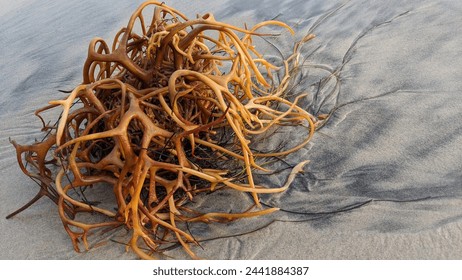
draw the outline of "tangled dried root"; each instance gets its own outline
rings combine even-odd
[[[284,74],[279,84],[274,86],[272,74],[277,68],[266,60],[252,45],[252,37],[265,35],[257,32],[264,26],[278,26],[293,32],[290,27],[280,21],[265,21],[248,30],[218,22],[210,13],[191,20],[175,9],[154,1],[146,1],[133,13],[127,26],[118,32],[111,48],[100,37],[91,41],[83,72],[83,83],[74,89],[65,100],[51,101],[50,105],[37,111],[47,135],[44,140],[24,147],[13,141],[21,170],[40,185],[40,190],[36,197],[9,217],[25,209],[42,196],[47,196],[57,203],[60,216],[77,252],[80,240],[88,250],[87,237],[92,230],[124,225],[133,231],[128,246],[142,258],[151,258],[153,253],[162,251],[165,246],[179,243],[193,258],[197,257],[189,246],[197,241],[184,228],[185,222],[225,222],[240,218],[267,214],[277,210],[273,208],[232,214],[226,213],[200,213],[187,207],[187,202],[200,192],[214,190],[218,187],[226,187],[251,194],[256,205],[260,205],[258,194],[282,192],[289,186],[295,173],[301,170],[305,162],[299,163],[283,187],[269,188],[255,185],[252,173],[254,169],[267,170],[256,163],[256,158],[285,156],[307,145],[315,130],[315,118],[297,105],[300,95],[292,103],[283,97],[288,86],[291,69],[297,66],[299,46],[315,36],[309,35],[296,45],[292,56],[284,61]],[[252,138],[282,124],[308,127],[307,138],[288,150],[264,154],[254,152],[250,147]],[[71,195],[76,189],[89,188],[112,188],[116,205],[115,209],[102,208]],[[46,125],[40,114],[44,111],[61,106],[62,112],[59,120],[55,126]],[[108,219],[97,223],[84,223],[78,219],[78,213],[99,213]],[[145,18],[150,8],[152,18],[148,23]],[[235,171],[240,168],[244,177]]]

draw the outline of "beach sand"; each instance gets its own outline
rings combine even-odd
[[[299,174],[290,189],[283,193],[262,196],[262,202],[282,210],[269,216],[240,220],[227,224],[196,224],[190,230],[203,241],[195,250],[199,256],[210,259],[462,259],[462,49],[461,18],[462,1],[367,1],[277,0],[249,1],[165,1],[191,17],[211,11],[217,20],[244,27],[274,18],[286,22],[295,29],[296,35],[283,34],[270,40],[279,50],[262,40],[255,42],[262,52],[277,62],[281,54],[290,55],[293,44],[311,32],[317,37],[303,46],[304,67],[297,75],[292,93],[309,93],[301,104],[313,114],[333,113],[308,146],[285,159],[289,165],[310,159],[303,175]],[[57,90],[71,90],[81,82],[81,73],[89,41],[94,37],[101,37],[110,43],[114,35],[126,22],[141,1],[58,1],[0,1],[0,137],[0,259],[137,259],[136,255],[112,240],[125,240],[128,232],[120,230],[99,238],[107,243],[82,253],[76,253],[51,200],[43,198],[27,210],[8,220],[3,218],[31,199],[39,188],[20,171],[9,137],[23,144],[42,138],[40,121],[32,113],[52,101],[66,96]],[[196,206],[201,209],[213,209],[229,212],[251,201],[246,195],[228,190],[197,198]],[[258,184],[282,186],[288,174],[283,172],[277,175],[257,175]],[[288,129],[272,138],[274,142],[297,141],[298,131]],[[167,254],[176,258],[188,258],[180,248]],[[274,169],[286,167],[282,163]]]

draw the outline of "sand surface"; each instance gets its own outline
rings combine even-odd
[[[212,259],[462,259],[462,33],[462,1],[437,0],[345,1],[300,0],[284,1],[268,0],[256,1],[178,1],[165,1],[191,17],[211,11],[218,20],[241,26],[275,18],[287,23],[295,29],[296,37],[285,34],[271,40],[283,55],[288,55],[294,43],[308,33],[316,34],[316,39],[305,45],[302,52],[305,65],[296,78],[293,93],[310,93],[303,101],[304,108],[315,114],[333,112],[329,120],[306,148],[286,158],[287,163],[293,164],[306,159],[311,161],[289,190],[282,194],[262,196],[264,204],[280,207],[281,211],[270,216],[239,221],[228,224],[196,225],[191,229],[199,239],[207,239],[195,251],[202,257]],[[0,259],[131,259],[137,257],[122,245],[109,240],[105,245],[80,254],[75,252],[58,216],[56,206],[48,199],[44,198],[22,213],[7,221],[4,217],[25,203],[36,194],[39,188],[20,171],[9,137],[21,143],[30,143],[41,137],[40,123],[32,112],[51,101],[66,96],[57,90],[71,90],[81,82],[81,72],[89,41],[94,37],[101,37],[110,42],[141,1],[84,0],[80,1],[48,0],[12,1],[0,0],[0,156]],[[233,191],[222,191],[207,197],[199,197],[196,203],[198,208],[231,211],[249,198]],[[283,184],[288,173],[256,177],[259,183],[274,186]],[[280,56],[272,45],[258,40],[257,46],[277,62]],[[297,141],[298,132],[289,130],[279,134],[274,141]],[[121,230],[104,239],[123,240],[127,233]],[[186,258],[181,249],[168,253],[177,258]]]

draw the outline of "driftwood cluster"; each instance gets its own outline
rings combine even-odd
[[[268,62],[254,47],[252,41],[255,36],[269,36],[260,32],[262,27],[272,26],[293,32],[290,27],[280,21],[268,21],[260,23],[251,28],[240,28],[216,21],[210,13],[191,20],[175,9],[154,1],[149,1],[142,4],[132,15],[127,26],[118,32],[111,47],[99,37],[91,41],[83,72],[83,83],[75,88],[65,99],[51,102],[47,107],[37,110],[36,114],[42,120],[46,138],[31,145],[20,145],[13,141],[22,171],[40,185],[40,190],[36,197],[9,217],[13,216],[28,207],[41,197],[48,196],[58,205],[59,214],[76,251],[81,241],[88,250],[87,236],[94,230],[125,226],[130,229],[131,239],[127,245],[142,258],[150,258],[156,253],[173,244],[181,244],[187,253],[196,258],[189,245],[197,243],[184,225],[188,222],[223,222],[270,213],[278,209],[250,208],[242,213],[200,213],[187,205],[199,193],[225,187],[249,193],[258,207],[260,193],[274,193],[286,190],[296,173],[302,170],[305,161],[294,167],[285,185],[277,188],[262,187],[254,183],[253,170],[267,170],[258,164],[258,158],[279,157],[294,152],[308,143],[315,130],[315,118],[296,104],[303,94],[290,101],[284,97],[290,78],[290,70],[297,67],[299,46],[314,37],[309,35],[296,45],[291,56],[286,59],[279,70],[281,74],[277,83],[273,78],[277,67]],[[278,126],[298,126],[308,130],[307,136],[288,150],[261,154],[251,148],[253,136],[264,134]],[[114,208],[104,208],[75,194],[85,189],[87,193],[98,188],[107,188],[113,194]],[[51,125],[43,120],[41,113],[56,107],[62,111],[56,125]],[[106,219],[96,223],[89,223],[79,220],[79,213],[99,213]]]

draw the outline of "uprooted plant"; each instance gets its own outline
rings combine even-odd
[[[294,168],[285,185],[276,188],[257,186],[253,178],[254,170],[267,171],[256,159],[279,157],[295,152],[307,144],[315,131],[315,118],[296,104],[304,94],[290,101],[285,96],[289,83],[291,69],[297,67],[300,45],[315,36],[309,35],[294,46],[293,54],[283,61],[281,80],[276,84],[272,74],[279,69],[266,60],[253,45],[254,37],[271,35],[258,32],[265,26],[279,27],[293,33],[290,27],[279,21],[264,21],[250,29],[237,27],[216,21],[210,13],[190,20],[179,11],[155,1],[146,1],[133,13],[127,26],[118,32],[111,47],[101,38],[92,39],[83,71],[83,83],[75,88],[65,99],[51,102],[49,106],[37,110],[36,114],[42,121],[46,135],[43,140],[30,145],[20,145],[13,141],[21,170],[40,185],[40,192],[27,204],[8,217],[13,216],[31,205],[42,196],[49,196],[58,206],[59,214],[76,250],[80,241],[88,249],[87,237],[92,230],[125,226],[131,230],[131,239],[128,246],[142,258],[152,258],[153,254],[172,244],[181,244],[188,254],[197,258],[190,245],[198,242],[185,228],[184,224],[194,222],[226,222],[241,218],[269,214],[277,208],[250,209],[241,213],[200,213],[187,205],[198,193],[226,187],[252,195],[255,206],[259,206],[258,194],[281,192],[288,188],[294,176],[308,161],[303,161]],[[251,148],[253,137],[265,134],[277,126],[298,126],[308,130],[307,136],[293,147],[268,153],[257,152]],[[72,194],[82,188],[86,189],[105,188],[112,190],[115,205],[114,209],[100,207]],[[55,125],[47,124],[40,114],[53,108],[61,108],[61,114]],[[107,219],[101,222],[89,223],[81,221],[78,214],[87,212],[100,214]]]

